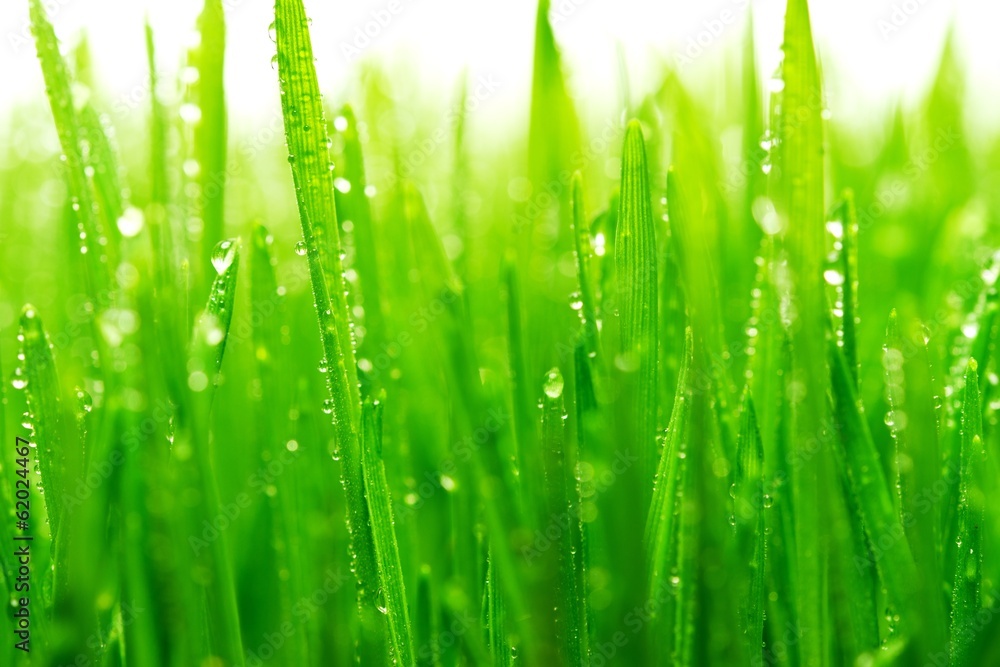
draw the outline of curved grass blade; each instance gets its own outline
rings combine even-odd
[[[641,125],[635,120],[629,122],[625,137],[622,160],[620,205],[615,243],[615,269],[620,310],[620,347],[623,365],[635,371],[629,381],[634,385],[634,401],[631,414],[631,427],[640,450],[641,481],[642,487],[639,491],[644,507],[648,502],[656,458],[655,436],[657,413],[657,261],[655,233],[647,163]]]
[[[736,480],[734,484],[734,525],[743,583],[740,595],[740,618],[749,664],[758,664],[762,659],[763,631],[765,612],[764,603],[765,541],[764,508],[765,504],[764,487],[763,447],[757,424],[753,401],[748,388],[744,392],[737,451]]]
[[[983,563],[982,532],[984,519],[985,497],[982,476],[987,464],[983,436],[982,413],[977,361],[970,359],[964,381],[961,435],[961,465],[959,483],[958,529],[952,598],[951,633],[951,664],[960,665],[967,664],[971,647],[980,623],[977,616],[982,606]]]
[[[392,644],[392,660],[406,667],[413,667],[415,654],[397,542],[393,525],[391,499],[382,458],[382,410],[380,401],[368,399],[363,405],[362,438],[362,468],[364,472],[364,492],[371,520],[371,527],[383,600],[379,610],[387,616]]]

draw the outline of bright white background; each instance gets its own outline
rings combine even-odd
[[[344,52],[375,12],[392,18],[372,36],[360,56],[406,62],[416,71],[423,89],[450,100],[456,78],[466,65],[474,76],[488,73],[504,84],[490,111],[498,117],[523,113],[530,77],[535,0],[305,0],[312,21],[322,88],[336,97],[345,91],[354,65]],[[976,121],[990,120],[1000,98],[1000,4],[992,0],[811,0],[813,20],[825,69],[839,92],[831,100],[832,112],[843,120],[862,120],[897,98],[912,102],[928,83],[938,60],[945,32],[953,22],[972,83],[970,113]],[[749,0],[554,0],[555,30],[571,71],[574,91],[580,100],[606,99],[617,90],[617,44],[622,44],[635,91],[644,92],[661,62],[671,62],[700,36],[703,47],[689,73],[715,72],[724,51],[740,41]],[[155,29],[162,68],[176,68],[201,4],[200,0],[45,0],[60,37],[71,44],[85,29],[90,39],[97,73],[112,95],[128,96],[144,89],[146,78],[143,36],[143,18],[148,15]],[[224,0],[228,16],[227,85],[233,124],[237,126],[272,115],[277,102],[275,75],[269,64],[274,48],[267,33],[274,0]],[[27,0],[0,1],[0,120],[19,101],[40,98],[44,91],[27,25]],[[753,0],[759,58],[763,71],[773,70],[779,47],[784,0]]]

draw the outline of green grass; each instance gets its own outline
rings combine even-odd
[[[750,27],[707,82],[665,67],[649,89],[638,88],[623,55],[611,123],[596,123],[577,94],[545,1],[538,3],[532,76],[523,119],[488,128],[471,105],[453,108],[406,86],[407,72],[369,61],[356,71],[347,98],[330,97],[304,0],[275,2],[273,67],[248,75],[277,77],[283,135],[270,143],[229,122],[223,72],[254,64],[225,62],[226,2],[206,0],[181,75],[156,67],[156,24],[145,27],[150,96],[129,118],[115,117],[84,43],[64,55],[41,0],[27,0],[47,95],[13,113],[12,138],[31,115],[46,113],[61,152],[39,161],[10,148],[0,164],[0,365],[4,372],[0,467],[0,577],[14,609],[19,605],[15,536],[31,535],[32,652],[14,649],[12,614],[0,618],[0,665],[191,667],[282,665],[896,665],[989,665],[1000,660],[997,585],[1000,574],[1000,358],[997,144],[962,129],[963,69],[951,37],[923,102],[854,127],[826,114],[826,87],[806,0],[788,0],[781,67],[764,87]],[[475,89],[473,72],[455,84],[460,101]],[[29,528],[19,527],[18,493],[30,507]],[[430,136],[439,148],[417,161]]]

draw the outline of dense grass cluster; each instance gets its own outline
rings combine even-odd
[[[361,67],[353,108],[323,97],[303,0],[275,0],[273,76],[279,77],[285,146],[229,135],[223,80],[225,19],[222,0],[205,0],[197,44],[176,76],[157,70],[154,25],[146,33],[150,77],[142,124],[120,133],[90,69],[86,45],[64,54],[40,0],[27,0],[61,156],[8,144],[0,161],[2,416],[0,568],[12,611],[0,619],[0,665],[142,666],[372,665],[984,665],[1000,663],[1000,499],[998,225],[999,143],[965,133],[961,68],[949,41],[925,102],[872,128],[847,128],[828,116],[806,0],[788,0],[781,67],[763,86],[751,34],[711,86],[665,70],[660,86],[636,99],[624,95],[611,122],[596,130],[579,115],[548,17],[548,1],[539,2],[528,125],[501,154],[469,130],[469,87],[461,83],[456,106],[444,111],[395,91],[393,77],[373,64]],[[19,600],[15,536],[32,536],[30,655],[14,646]],[[18,459],[30,462],[30,525],[17,525]],[[14,111],[14,127],[36,127],[34,107]],[[30,457],[17,452],[16,437],[30,441]]]

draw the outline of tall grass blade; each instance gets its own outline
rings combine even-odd
[[[199,43],[192,55],[192,62],[197,72],[197,79],[192,86],[190,103],[197,108],[193,144],[194,157],[198,165],[198,194],[196,211],[203,218],[202,255],[204,267],[214,248],[224,237],[224,216],[225,190],[228,179],[227,148],[227,125],[224,77],[224,56],[226,41],[226,30],[223,0],[205,0],[198,22]]]
[[[377,561],[369,525],[369,513],[364,494],[364,481],[359,440],[361,407],[354,346],[342,267],[334,198],[334,188],[326,139],[326,127],[309,32],[309,23],[301,0],[278,0],[275,5],[275,27],[278,73],[286,138],[314,300],[325,358],[326,379],[330,395],[328,411],[333,417],[338,449],[342,460],[342,480],[346,491],[352,565],[357,584],[358,602],[362,620],[361,660],[379,660],[385,628],[373,615],[377,606],[378,580]]]
[[[87,158],[83,143],[85,131],[79,115],[77,100],[74,96],[71,78],[52,25],[47,17],[41,0],[30,0],[31,26],[46,85],[49,100],[65,161],[72,207],[76,221],[80,252],[86,255],[87,276],[92,294],[104,293],[110,281],[105,232],[101,225],[97,206],[87,173]]]
[[[901,627],[913,627],[911,601],[911,593],[916,574],[914,561],[906,540],[892,537],[905,535],[893,501],[892,492],[883,472],[879,456],[860,405],[847,363],[841,348],[831,341],[829,347],[832,382],[834,413],[841,430],[839,445],[844,448],[844,458],[851,484],[870,544],[886,545],[878,562],[878,571],[892,608],[902,617]]]
[[[365,486],[364,491],[371,521],[371,527],[379,576],[381,604],[378,610],[387,616],[392,644],[392,659],[407,667],[413,667],[415,656],[399,552],[393,523],[390,494],[382,458],[382,410],[380,401],[367,399],[363,408],[362,437],[362,464]]]
[[[967,664],[970,649],[981,621],[978,617],[982,604],[983,564],[983,541],[982,537],[986,497],[984,493],[983,472],[987,465],[986,452],[983,440],[982,412],[977,363],[975,359],[970,359],[964,381],[961,433],[961,466],[959,478],[958,534],[955,547],[956,553],[951,605],[951,664]]]
[[[683,495],[683,481],[686,455],[684,451],[689,432],[691,412],[691,392],[688,375],[691,362],[692,346],[691,333],[688,329],[685,353],[678,380],[674,403],[665,437],[656,477],[656,482],[644,532],[644,540],[649,568],[647,599],[657,599],[662,591],[671,591],[681,586],[690,586],[692,582],[682,582],[678,571]],[[655,616],[662,618],[661,645],[666,650],[660,654],[675,657],[680,646],[680,637],[674,635],[675,625],[681,623],[679,608],[669,608],[656,612]]]
[[[739,431],[736,473],[733,491],[734,499],[734,524],[744,589],[739,592],[741,631],[744,637],[749,664],[755,664],[762,659],[763,631],[765,612],[764,604],[765,538],[764,510],[768,503],[764,491],[763,447],[757,424],[752,397],[747,389],[744,394]]]
[[[647,162],[641,125],[636,121],[628,123],[623,149],[620,205],[615,243],[615,270],[617,281],[616,289],[620,305],[620,354],[617,364],[626,369],[633,394],[630,427],[639,451],[642,488],[638,490],[644,503],[648,502],[656,457],[655,435],[657,414],[657,261],[655,232]]]
[[[829,374],[825,363],[826,305],[822,273],[824,253],[824,160],[821,87],[807,0],[788,0],[786,10],[781,77],[784,87],[774,108],[773,131],[779,142],[775,157],[773,198],[788,257],[788,268],[794,282],[795,323],[792,327],[792,377],[805,388],[805,396],[792,407],[792,441],[799,450],[814,438],[821,438],[828,429],[826,395]],[[824,653],[828,639],[824,630],[824,555],[819,527],[823,521],[819,495],[824,455],[800,452],[802,465],[793,471],[792,481],[796,544],[793,579],[796,583],[797,623],[804,628],[817,628],[814,633],[804,635],[799,648],[802,664],[810,667],[825,664]]]

